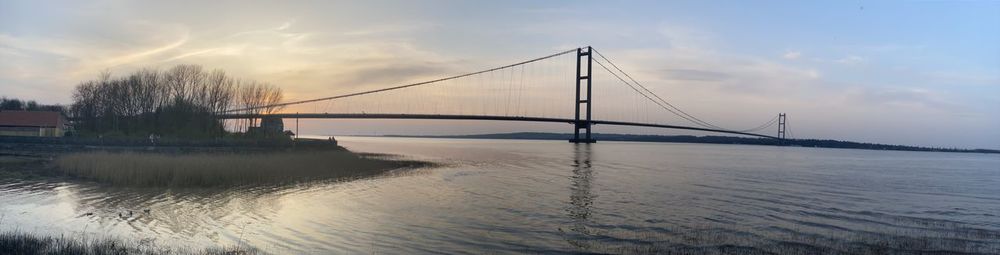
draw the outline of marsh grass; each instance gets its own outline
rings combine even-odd
[[[0,236],[0,254],[32,255],[36,254],[59,255],[112,255],[135,254],[196,254],[213,255],[230,254],[234,255],[243,254],[265,254],[253,248],[239,247],[213,248],[197,251],[176,250],[158,246],[150,243],[134,242],[111,238],[105,238],[91,239],[61,236],[57,237],[42,237],[20,232],[2,232]]]
[[[532,254],[543,253],[621,254],[721,254],[744,255],[796,254],[849,254],[868,255],[891,254],[1000,254],[1000,249],[994,240],[965,240],[943,239],[939,236],[910,236],[902,233],[864,234],[852,234],[836,236],[817,236],[775,239],[747,233],[705,229],[685,231],[675,238],[656,234],[627,231],[627,239],[609,238],[580,238],[573,244],[581,249],[576,251],[534,250],[526,247],[518,253]],[[121,239],[107,238],[92,239],[73,237],[42,237],[19,232],[0,232],[0,254],[71,254],[94,255],[117,254],[202,254],[209,255],[268,254],[274,251],[262,251],[256,248],[244,246],[213,247],[201,250],[193,250],[183,247],[165,247],[150,243],[127,241]],[[499,250],[483,250],[482,253],[506,253]],[[373,245],[372,254],[376,253]]]
[[[342,179],[351,179],[381,174],[394,169],[426,166],[430,163],[398,159],[388,155],[370,154],[359,154],[344,150],[306,150],[302,151],[285,151],[242,153],[208,153],[186,154],[145,153],[137,152],[87,152],[62,155],[54,160],[54,166],[65,175],[117,186],[154,187],[209,187],[296,183],[321,180]]]
[[[27,156],[0,155],[0,180],[6,179],[21,180],[30,180],[54,177],[56,174],[50,171],[43,169],[45,164],[48,160],[47,158]]]

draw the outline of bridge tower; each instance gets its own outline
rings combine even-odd
[[[783,140],[786,139],[786,114],[784,113],[779,113],[778,120],[778,138]]]
[[[576,69],[576,91],[575,110],[574,133],[574,138],[569,141],[573,143],[594,143],[597,141],[591,137],[591,129],[592,125],[591,118],[592,92],[591,94],[592,80],[592,47],[588,46],[587,48],[577,48]],[[582,75],[582,57],[586,57],[586,74]],[[586,88],[585,95],[581,95],[582,80],[586,80]],[[585,104],[585,119],[581,119],[581,109]],[[581,138],[581,129],[585,129],[585,133],[583,138]]]

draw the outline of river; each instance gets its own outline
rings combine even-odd
[[[389,175],[352,181],[226,190],[176,190],[109,188],[85,183],[0,183],[0,231],[16,230],[40,235],[123,238],[137,242],[195,249],[232,245],[253,247],[269,253],[571,253],[662,253],[675,250],[686,253],[768,252],[791,253],[878,251],[880,246],[896,246],[911,250],[937,250],[1000,254],[1000,155],[759,146],[616,142],[576,145],[561,141],[338,137],[342,145],[353,151],[396,154],[408,158],[438,162],[443,165],[434,168],[400,170]]]

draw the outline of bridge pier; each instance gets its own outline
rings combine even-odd
[[[783,140],[786,138],[786,114],[784,113],[779,113],[778,122],[778,139]]]
[[[576,69],[576,92],[575,109],[574,132],[574,138],[568,141],[574,143],[595,143],[596,141],[591,135],[592,121],[591,109],[592,101],[592,52],[592,47],[588,46],[584,52],[583,48],[577,48]],[[586,56],[586,75],[582,75],[581,57]],[[585,97],[581,97],[581,80],[586,80],[586,93]],[[581,119],[581,107],[585,104],[585,119]],[[585,129],[584,137],[581,138],[581,129]]]

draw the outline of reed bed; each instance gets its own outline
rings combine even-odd
[[[50,171],[45,171],[43,168],[48,159],[34,156],[13,156],[0,154],[0,180],[4,180],[7,179],[20,181],[54,177],[56,174]]]
[[[175,154],[129,152],[87,152],[63,155],[54,160],[55,167],[66,175],[117,186],[156,187],[209,187],[293,183],[319,180],[340,179],[350,179],[381,174],[394,169],[425,166],[429,163],[415,161],[397,160],[385,155],[359,154],[344,150],[309,150],[245,153],[221,153]]]
[[[128,241],[112,238],[104,238],[92,239],[62,236],[58,237],[44,237],[14,231],[0,233],[0,254],[33,255],[37,254],[56,255],[113,255],[136,254],[150,255],[161,254],[192,254],[215,255],[219,254],[238,255],[243,255],[266,254],[254,248],[242,247],[209,248],[201,251],[179,250],[158,246],[154,244]]]
[[[849,254],[866,255],[901,254],[999,254],[995,244],[982,244],[975,241],[943,240],[930,236],[916,237],[898,236],[894,234],[886,234],[871,236],[865,234],[834,237],[795,238],[778,240],[756,236],[733,237],[729,235],[713,233],[700,233],[679,233],[686,236],[685,240],[657,240],[663,237],[638,233],[632,237],[653,238],[639,242],[620,240],[622,243],[615,244],[616,239],[595,240],[579,239],[569,242],[580,249],[576,251],[562,250],[532,250],[527,247],[519,252],[527,254],[546,253],[617,254],[708,254],[733,255],[813,254]],[[52,237],[38,236],[21,232],[0,232],[0,254],[71,254],[94,255],[117,254],[191,254],[222,255],[283,253],[272,251],[265,251],[245,245],[212,247],[201,250],[193,250],[189,247],[173,247],[159,246],[154,243],[146,243],[108,237],[92,239],[77,237]],[[491,250],[487,248],[479,253],[508,253],[503,250]],[[372,254],[378,253],[373,249]]]

